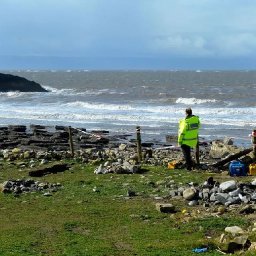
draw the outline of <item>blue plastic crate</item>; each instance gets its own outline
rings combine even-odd
[[[232,161],[231,161],[229,165],[229,172],[230,176],[246,176],[247,174],[247,172],[245,164],[240,161],[236,160]]]

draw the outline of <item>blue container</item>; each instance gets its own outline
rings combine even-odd
[[[245,164],[240,161],[236,160],[232,161],[231,161],[229,165],[229,172],[230,176],[246,176],[247,174],[247,172]]]

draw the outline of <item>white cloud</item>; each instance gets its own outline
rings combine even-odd
[[[255,39],[256,15],[255,17],[256,1],[240,0],[204,0],[200,1],[190,0],[181,0],[179,1],[162,1],[163,5],[158,4],[159,2],[155,3],[150,13],[151,17],[152,28],[151,32],[155,39],[151,41],[149,49],[157,53],[172,55],[172,54],[191,57],[240,57],[250,57],[256,54]]]
[[[242,57],[247,56],[254,55],[256,51],[256,34],[248,33],[235,33],[233,34],[225,34],[221,35],[213,41],[213,46],[212,46],[215,51],[216,55],[231,57]]]
[[[184,56],[188,55],[191,56],[191,55],[196,56],[208,56],[211,54],[207,49],[207,42],[203,37],[199,36],[187,36],[185,37],[181,35],[172,35],[174,36],[163,37],[159,37],[154,40],[153,41],[151,47],[152,51],[160,53],[163,53],[179,55]]]
[[[184,36],[181,34],[174,35],[166,37],[158,37],[151,42],[150,48],[154,53],[180,56],[197,57],[249,57],[255,55],[256,49],[256,34],[250,33],[241,33],[223,34],[219,33],[215,36],[211,35],[207,38],[200,36],[189,35]]]
[[[0,0],[0,35],[1,41],[0,54],[43,55],[92,56],[97,54],[107,56],[147,56],[156,55],[164,56],[213,57],[251,56],[256,54],[256,37],[254,33],[256,25],[256,1],[244,0],[106,0]]]

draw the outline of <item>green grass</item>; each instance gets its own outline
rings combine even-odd
[[[196,182],[201,182],[207,179],[212,174],[206,173],[188,173],[183,170],[168,170],[162,167],[144,167],[148,170],[144,174],[123,175],[117,174],[97,175],[93,173],[94,167],[74,163],[71,169],[63,173],[53,174],[34,179],[52,183],[60,182],[64,187],[48,198],[39,193],[21,194],[18,198],[11,194],[0,194],[0,223],[1,227],[0,238],[0,255],[66,255],[70,256],[89,255],[107,256],[134,255],[144,256],[157,255],[175,255],[179,256],[193,255],[192,249],[204,245],[209,245],[211,250],[203,255],[222,255],[214,249],[214,239],[223,233],[225,226],[236,225],[246,228],[252,223],[243,217],[225,214],[219,218],[206,216],[200,213],[195,217],[187,217],[180,212],[184,207],[189,212],[195,212],[197,208],[188,208],[183,201],[173,202],[177,207],[178,213],[170,215],[158,212],[155,207],[156,201],[152,195],[164,196],[168,194],[169,186],[173,182],[184,184],[191,181]],[[19,178],[28,178],[28,170],[19,171],[15,165],[7,165],[5,162],[0,172],[0,181]],[[134,190],[138,196],[128,198],[126,197],[128,189]],[[212,235],[212,239],[206,238]]]

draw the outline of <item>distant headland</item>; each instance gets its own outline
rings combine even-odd
[[[39,84],[33,81],[30,81],[25,78],[13,75],[0,73],[0,92],[18,91],[23,92],[47,92],[47,90],[45,89]]]

